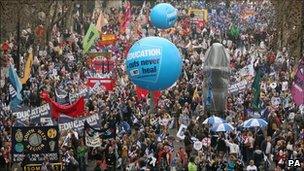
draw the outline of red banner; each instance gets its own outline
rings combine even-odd
[[[87,85],[88,86],[92,88],[94,87],[96,83],[98,83],[107,90],[110,91],[112,91],[115,85],[115,81],[113,79],[109,78],[88,78]]]
[[[84,101],[84,97],[80,97],[77,101],[70,105],[62,105],[56,102],[52,99],[49,96],[48,92],[44,91],[40,93],[40,97],[45,101],[50,104],[51,108],[51,110],[52,118],[56,120],[59,118],[60,114],[60,113],[73,117],[78,117],[83,115],[84,113],[84,107],[85,103]]]

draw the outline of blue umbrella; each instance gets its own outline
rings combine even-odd
[[[216,132],[228,132],[234,130],[234,128],[231,124],[227,123],[221,123],[213,125],[213,128],[212,126],[211,131]]]
[[[259,118],[253,118],[249,119],[245,121],[244,120],[243,127],[247,128],[254,127],[265,127],[269,124],[264,120]]]
[[[208,117],[208,118],[204,120],[203,124],[207,124],[212,125],[216,123],[223,123],[227,122],[223,119],[219,117],[212,115],[214,116]]]

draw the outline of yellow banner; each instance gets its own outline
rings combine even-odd
[[[194,19],[203,20],[205,20],[205,22],[208,22],[208,10],[204,9],[191,9],[190,7],[188,15],[194,14]]]
[[[25,65],[24,70],[23,78],[20,79],[20,82],[23,84],[25,84],[30,77],[31,69],[33,61],[33,55],[34,54],[30,53],[27,60]]]

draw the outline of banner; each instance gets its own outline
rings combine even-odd
[[[87,133],[85,133],[85,140],[86,146],[96,148],[101,146],[102,144],[100,137],[98,133],[96,133],[93,135],[92,136]]]
[[[124,7],[125,13],[124,11],[122,18],[121,16],[122,20],[120,22],[120,27],[119,29],[121,34],[126,32],[126,30],[128,26],[130,23],[132,17],[131,14],[131,4],[128,0],[126,3],[125,1]]]
[[[48,104],[44,104],[44,105],[37,107],[29,108],[31,107],[24,107],[20,109],[14,109],[12,115],[16,117],[16,119],[23,122],[31,120],[29,121],[33,123],[38,122],[40,122],[40,118],[43,117],[51,117],[50,112],[50,105]]]
[[[40,171],[41,169],[42,164],[29,164],[25,166],[24,165],[23,171]],[[62,163],[50,163],[51,167],[52,167],[52,171],[61,171],[63,170],[62,165]]]
[[[105,46],[113,44],[116,42],[117,38],[114,34],[102,34],[100,37],[100,41],[98,43],[99,46]]]
[[[89,116],[78,118],[73,118],[65,115],[61,115],[58,121],[58,123],[60,131],[74,130],[81,131],[84,129],[84,122],[86,121],[93,127],[99,127],[99,122],[100,118],[98,114],[94,114]]]
[[[85,103],[84,101],[84,97],[79,98],[76,102],[70,105],[62,105],[56,102],[50,98],[48,92],[44,91],[43,90],[40,94],[41,99],[42,99],[50,104],[51,108],[51,114],[52,118],[56,120],[59,118],[61,112],[62,113],[72,117],[78,117],[84,114],[84,107]]]
[[[22,84],[26,84],[26,83],[30,77],[31,69],[33,61],[33,55],[34,54],[30,53],[27,60],[25,65],[24,70],[23,78],[20,79],[20,81]]]
[[[22,99],[23,100],[21,95],[22,85],[20,81],[16,71],[13,66],[14,65],[10,65],[8,72],[8,79],[10,83],[10,105],[11,109],[19,108],[17,107],[22,103]]]
[[[291,92],[293,100],[297,106],[303,105],[304,103],[304,59],[302,59],[297,69],[291,89]]]
[[[105,90],[112,91],[114,89],[115,85],[115,81],[113,79],[109,78],[88,78],[87,85],[89,87],[93,88],[96,83],[99,83],[101,87],[105,89]]]
[[[194,15],[194,19],[197,20],[205,20],[203,21],[208,22],[208,10],[204,9],[191,9],[190,7],[188,15],[194,14],[192,15]]]
[[[12,158],[13,162],[22,162],[26,154],[29,159],[29,164],[43,163],[45,156],[49,156],[50,162],[59,162],[59,149],[58,142],[60,134],[57,126],[37,126],[35,127],[12,127]]]
[[[99,34],[99,32],[94,24],[91,24],[84,38],[83,39],[83,47],[84,53],[87,53],[91,47],[94,43],[96,38],[98,38]]]

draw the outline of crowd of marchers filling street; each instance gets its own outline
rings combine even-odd
[[[1,42],[1,54],[0,133],[0,170],[28,170],[37,167],[42,171],[55,171],[60,169],[67,171],[112,171],[116,170],[139,171],[242,171],[299,171],[304,170],[304,54],[299,58],[290,55],[288,47],[275,49],[271,43],[276,31],[271,25],[275,19],[273,6],[268,0],[247,2],[231,0],[229,8],[224,1],[166,1],[178,10],[177,19],[173,27],[166,29],[158,29],[151,24],[150,14],[152,7],[162,1],[143,1],[135,5],[125,0],[120,7],[95,6],[90,14],[81,16],[80,10],[83,6],[77,2],[73,10],[73,26],[67,29],[61,20],[51,28],[49,41],[43,45],[39,39],[46,33],[43,23],[35,28],[22,28],[18,47],[16,31],[12,30],[9,37]],[[167,89],[159,91],[149,91],[132,83],[127,73],[127,67],[136,67],[140,65],[157,65],[162,62],[156,59],[130,63],[126,67],[125,58],[139,58],[146,55],[156,55],[161,52],[154,50],[128,54],[129,49],[136,41],[149,36],[163,37],[173,43],[178,49],[182,58],[182,72],[176,82]],[[204,70],[205,60],[211,53],[213,46],[219,44],[225,50],[229,60],[227,74],[227,93],[222,104],[212,106],[212,96],[208,98],[212,88],[203,88],[209,77]],[[88,39],[87,32],[96,29],[97,37],[90,47],[82,43]],[[140,71],[147,74],[157,71],[156,66]],[[16,67],[17,50],[20,54],[20,66]],[[213,108],[221,107],[225,108],[220,112],[214,112]],[[205,15],[196,15],[199,11]]]

